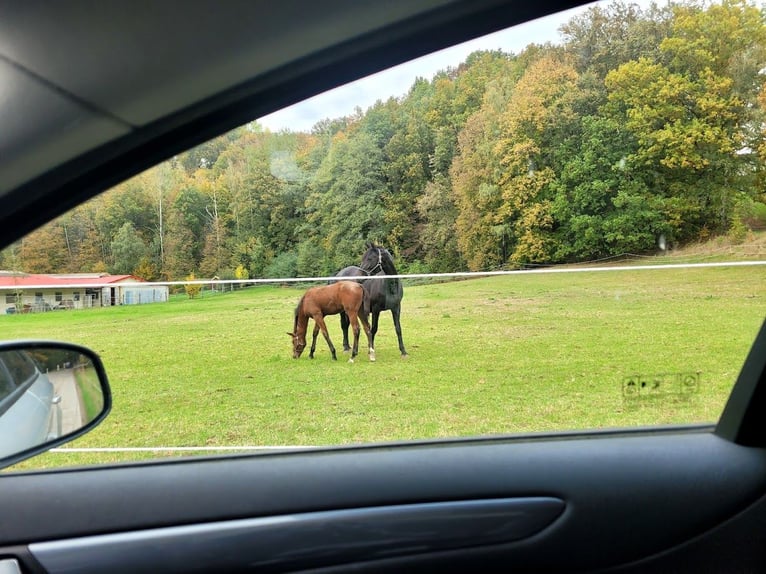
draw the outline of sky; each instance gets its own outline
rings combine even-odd
[[[531,43],[561,43],[562,39],[558,31],[559,27],[576,15],[583,12],[590,6],[608,2],[597,2],[555,14],[548,17],[536,20],[428,55],[329,91],[259,119],[260,124],[274,133],[284,129],[292,131],[309,131],[317,121],[327,118],[336,118],[352,114],[356,105],[365,111],[377,101],[405,95],[418,76],[431,80],[434,74],[449,67],[457,67],[473,51],[500,49],[507,53],[518,53]],[[649,6],[650,0],[631,0],[643,8]]]

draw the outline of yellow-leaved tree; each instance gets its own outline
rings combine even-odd
[[[202,287],[201,284],[195,283],[193,284],[185,284],[184,287],[186,293],[190,299],[194,299],[200,292]],[[195,275],[192,271],[186,278],[187,281],[195,281],[196,279]]]

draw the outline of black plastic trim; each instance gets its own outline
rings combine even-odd
[[[291,570],[455,549],[512,542],[534,535],[549,525],[564,511],[564,501],[549,497],[460,501],[392,506],[287,515],[148,530],[34,544],[30,545],[31,554],[51,573],[63,572],[127,574],[152,571],[160,563],[164,572],[187,572],[191,563],[196,570],[231,572],[253,569],[263,572]]]
[[[744,446],[766,447],[766,383],[766,321],[764,321],[743,365],[740,373],[718,423],[715,431],[718,436]]]
[[[308,452],[178,462],[33,474],[0,475],[0,545],[24,544],[95,535],[220,521],[382,506],[496,498],[549,497],[563,499],[567,506],[561,517],[541,534],[510,545],[508,558],[542,568],[597,569],[637,560],[690,540],[743,510],[766,492],[766,451],[738,446],[709,432],[599,437],[586,435],[568,440],[515,441]],[[82,512],[95,507],[99,512]]]

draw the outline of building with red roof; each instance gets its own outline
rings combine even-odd
[[[115,275],[99,273],[75,274],[30,274],[8,271],[0,271],[0,302],[5,302],[5,313],[72,309],[168,301],[168,286],[142,285],[145,281],[132,275]]]

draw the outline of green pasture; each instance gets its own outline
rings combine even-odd
[[[334,363],[320,335],[315,360],[291,358],[292,311],[306,285],[294,287],[261,286],[189,300],[180,297],[163,304],[0,317],[4,339],[39,338],[70,341],[91,347],[102,356],[113,388],[114,404],[111,415],[100,427],[70,445],[78,447],[139,447],[273,445],[322,445],[410,439],[716,421],[766,312],[766,267],[749,267],[561,274],[526,274],[405,287],[402,324],[409,359],[399,357],[390,313],[382,314],[376,347],[378,362],[368,363],[364,336],[356,363],[350,365],[341,352]],[[153,454],[91,454],[49,453],[19,466],[27,468],[146,458]],[[336,347],[341,348],[340,324],[335,316],[327,321]]]

